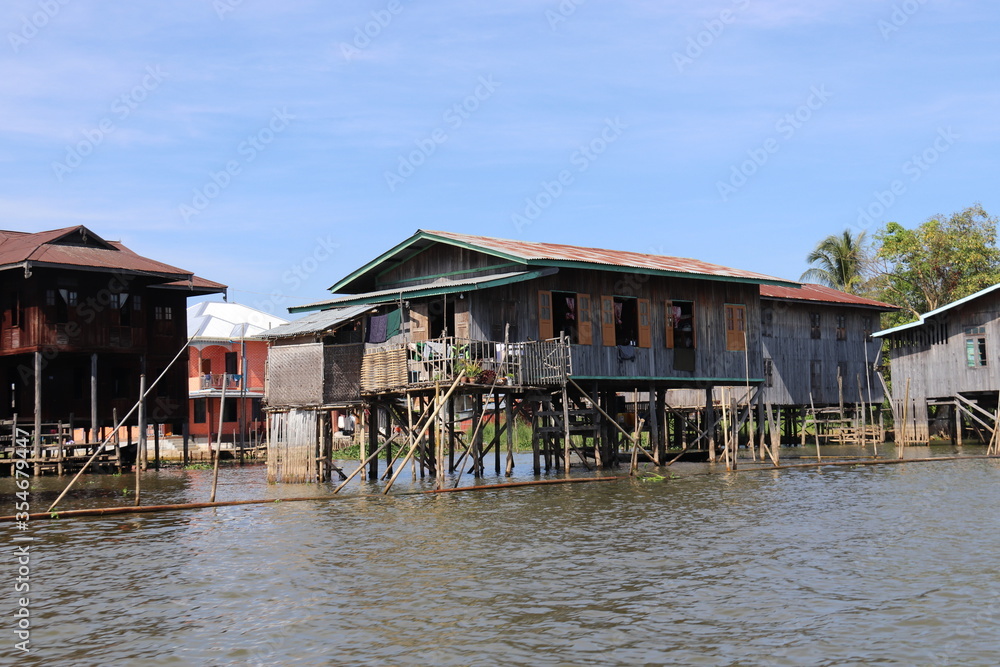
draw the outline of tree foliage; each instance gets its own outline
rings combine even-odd
[[[856,235],[852,235],[850,230],[846,229],[842,234],[829,236],[822,240],[807,257],[807,263],[815,265],[802,274],[800,280],[817,282],[842,291],[856,294],[863,284],[868,263],[866,232],[862,231]]]
[[[875,260],[870,267],[872,296],[905,309],[897,319],[901,322],[916,319],[920,314],[940,307],[1000,281],[1000,250],[996,245],[997,219],[988,215],[981,205],[976,204],[949,216],[933,216],[914,229],[908,229],[896,222],[890,222],[875,235]]]

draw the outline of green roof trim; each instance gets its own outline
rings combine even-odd
[[[543,269],[528,271],[491,280],[487,275],[482,280],[447,284],[428,285],[423,287],[406,288],[395,291],[386,290],[379,293],[370,293],[302,306],[289,307],[289,313],[303,313],[347,306],[391,303],[401,298],[412,299],[473,291],[490,288],[531,280],[552,274],[552,270]]]

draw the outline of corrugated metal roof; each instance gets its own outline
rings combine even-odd
[[[558,270],[553,268],[534,271],[509,272],[456,280],[442,278],[430,283],[399,288],[357,294],[291,308],[289,312],[300,312],[336,306],[340,304],[351,304],[361,301],[368,304],[388,303],[407,296],[444,294],[517,282],[555,273]]]
[[[453,245],[521,264],[527,269],[542,267],[574,267],[604,270],[627,270],[662,275],[755,283],[771,283],[797,285],[797,282],[748,271],[744,271],[693,259],[627,251],[609,250],[560,244],[520,241],[439,231],[418,230],[415,234],[338,281],[329,290],[335,293],[354,293],[367,292],[372,289],[379,274],[398,265],[412,255],[437,243]]]
[[[800,300],[870,307],[885,310],[899,310],[896,306],[868,298],[850,294],[822,285],[809,283],[805,283],[799,288],[765,284],[760,287],[761,298]]]
[[[560,244],[510,240],[440,231],[420,230],[427,234],[467,245],[488,249],[526,261],[564,261],[671,272],[684,273],[760,281],[774,281],[782,283],[795,284],[794,282],[758,273],[731,268],[694,259],[616,250],[601,249]]]
[[[363,305],[337,308],[312,313],[302,318],[260,333],[259,337],[269,339],[290,337],[323,332],[337,325],[355,318],[372,309],[372,305]]]
[[[94,268],[156,275],[176,281],[202,283],[193,285],[203,290],[214,291],[225,289],[224,285],[195,277],[189,271],[139,255],[120,243],[107,241],[81,225],[36,233],[0,230],[0,266],[6,266],[26,264],[44,266]]]
[[[950,303],[921,315],[917,321],[901,325],[888,329],[873,333],[872,337],[880,337],[901,331],[920,327],[929,319],[937,315],[970,302],[983,296],[1000,289],[1000,282],[968,296]]]

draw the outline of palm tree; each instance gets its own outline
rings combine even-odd
[[[848,228],[840,235],[831,235],[822,240],[807,257],[807,263],[815,265],[803,273],[799,280],[820,283],[848,293],[854,293],[860,288],[868,260],[866,246],[866,231],[861,231],[854,237]]]

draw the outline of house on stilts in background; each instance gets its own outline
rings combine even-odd
[[[367,475],[378,476],[377,453],[388,439],[409,446],[422,469],[439,476],[469,466],[478,477],[491,460],[498,475],[502,468],[503,437],[507,438],[507,471],[511,464],[512,414],[518,411],[533,420],[534,469],[568,468],[571,462],[603,468],[617,463],[622,446],[631,447],[633,430],[648,431],[648,459],[666,461],[668,440],[713,459],[722,438],[721,417],[734,403],[737,413],[725,423],[743,425],[763,411],[768,368],[780,373],[786,362],[800,374],[803,361],[787,362],[791,354],[814,355],[814,348],[790,337],[763,342],[765,312],[789,314],[789,326],[800,305],[785,293],[799,290],[796,282],[684,258],[431,231],[420,231],[331,286],[336,298],[289,309],[309,316],[263,334],[271,340],[265,402],[271,417],[273,479],[301,479],[324,475],[320,466],[292,474],[282,460],[327,461],[323,446],[338,424],[331,411],[357,411],[365,429]],[[853,362],[864,357],[861,310],[874,316],[892,306],[875,302],[843,301],[827,293],[808,307],[851,312],[855,352],[842,357]],[[498,425],[485,443],[480,429],[465,436],[454,427],[464,407],[477,425],[485,413]],[[775,406],[787,406],[778,388],[784,388],[790,400],[803,400],[792,380],[770,387]],[[821,405],[837,403],[824,376]],[[835,374],[840,355],[820,358],[834,361],[822,372]],[[321,446],[308,454],[296,453],[301,442]],[[632,420],[625,419],[627,392],[632,394]],[[816,288],[799,301],[805,303],[820,292]]]
[[[926,443],[933,439],[948,439],[958,444],[969,438],[985,443],[993,440],[1000,389],[1000,298],[1000,283],[924,314],[916,321],[874,333],[875,339],[887,342],[892,381],[892,406],[897,423],[896,438],[910,443]]]
[[[186,337],[186,301],[189,297],[224,292],[226,286],[194,276],[191,272],[139,255],[118,242],[107,241],[85,227],[79,226],[43,232],[0,231],[0,300],[0,415],[3,459],[11,460],[15,439],[30,444],[34,473],[65,471],[87,457],[116,418],[123,418],[138,402],[142,373],[152,381],[166,369],[166,374],[146,399],[146,423],[165,426],[167,433],[180,432],[187,418]],[[133,427],[140,426],[138,411],[126,422],[129,441]],[[181,359],[170,365],[180,351]]]

